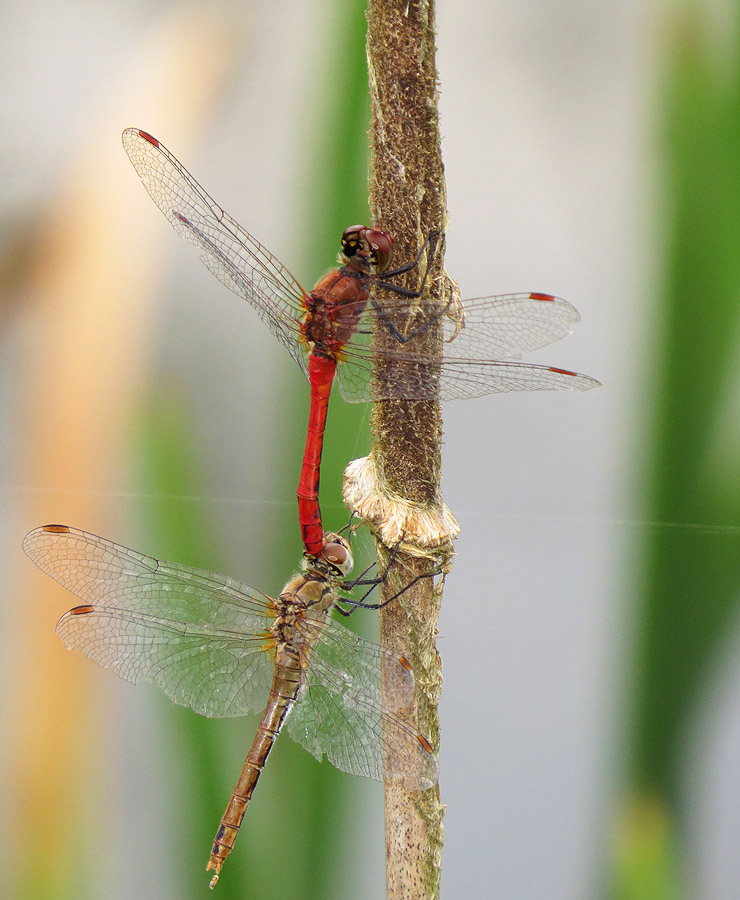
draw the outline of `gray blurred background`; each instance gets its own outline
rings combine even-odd
[[[219,285],[165,223],[141,187],[120,146],[120,130],[134,124],[160,137],[217,200],[310,286],[334,258],[341,228],[367,216],[361,205],[325,240],[331,153],[349,153],[331,110],[348,87],[335,70],[350,28],[357,43],[358,11],[336,3],[55,3],[5,4],[0,27],[3,119],[0,228],[3,299],[0,395],[3,711],[3,880],[13,897],[169,898],[202,896],[209,843],[252,736],[253,721],[200,723],[149,688],[132,688],[64,649],[52,629],[73,599],[34,570],[19,548],[24,532],[47,521],[68,522],[148,553],[227,573],[276,593],[300,559],[295,494],[309,392],[298,370],[250,310]],[[596,376],[604,386],[591,392],[494,396],[445,407],[444,496],[463,528],[444,598],[439,643],[443,659],[441,790],[446,809],[442,897],[577,900],[600,896],[738,898],[740,821],[740,671],[733,606],[715,622],[711,648],[677,715],[677,734],[655,778],[633,761],[650,744],[633,737],[648,601],[645,548],[654,537],[702,533],[710,549],[735,556],[740,519],[667,518],[650,502],[672,320],[666,298],[676,214],[665,125],[675,49],[701,42],[714,68],[734,85],[736,5],[704,5],[692,16],[667,4],[561,2],[477,3],[461,0],[438,7],[441,120],[450,217],[445,264],[466,297],[529,290],[550,292],[574,302],[583,319],[571,337],[530,358]],[[218,888],[223,897],[371,898],[383,895],[382,789],[320,768],[294,747],[277,747]],[[723,460],[728,493],[736,494],[737,366],[724,369],[707,449]],[[368,452],[367,409],[354,409],[343,462]],[[322,507],[331,526],[344,522],[337,472],[322,479]],[[688,338],[684,365],[699,372],[714,361]],[[346,430],[344,404],[334,398],[331,427]],[[737,348],[736,317],[718,326]]]

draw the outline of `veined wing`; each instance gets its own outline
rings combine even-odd
[[[504,361],[444,357],[440,363],[431,362],[424,354],[414,354],[408,349],[383,351],[372,356],[349,358],[337,371],[340,390],[346,401],[357,402],[368,400],[410,399],[449,400],[473,398],[498,393],[549,390],[587,390],[600,385],[599,381],[589,376],[551,366]]]
[[[517,360],[522,352],[542,348],[570,334],[574,325],[580,321],[580,315],[574,306],[561,298],[541,293],[515,293],[496,296],[468,299],[463,302],[464,325],[457,335],[455,323],[445,316],[445,356],[452,358],[473,358],[481,360]]]
[[[600,384],[594,378],[555,367],[515,362],[523,351],[538,349],[567,335],[580,318],[576,309],[566,301],[547,294],[521,293],[467,300],[464,304],[464,326],[458,333],[454,323],[444,316],[443,359],[439,367],[417,348],[416,338],[374,353],[372,346],[373,319],[377,328],[414,329],[413,317],[405,324],[412,302],[393,298],[383,301],[382,316],[373,307],[365,313],[354,336],[344,349],[345,361],[337,372],[341,394],[349,401],[393,399],[434,399],[438,389],[440,400],[459,399],[512,391],[555,390],[585,390]]]
[[[305,291],[286,267],[215,202],[182,165],[156,138],[136,128],[127,128],[122,135],[123,146],[149,194],[176,231],[201,250],[201,259],[214,275],[232,291],[249,302],[274,334],[302,365],[302,349],[298,344],[297,324],[305,312]]]
[[[414,679],[408,662],[380,646],[355,635],[336,623],[329,623],[318,638],[307,666],[306,679],[286,726],[289,734],[320,761],[324,755],[334,766],[348,773],[382,780],[384,775],[401,779],[412,789],[425,789],[436,783],[438,775],[436,759],[426,738],[419,733],[412,707]],[[385,695],[381,695],[381,677],[386,685]],[[312,629],[312,624],[304,622],[301,627]]]
[[[510,362],[488,362],[471,359],[443,359],[440,376],[440,398],[444,400],[471,398],[496,393],[551,390],[587,390],[599,386],[600,382],[590,376],[551,366]],[[433,383],[435,375],[432,365],[425,374],[428,378],[428,383]]]
[[[473,358],[486,361],[518,359],[523,351],[536,350],[571,334],[574,325],[580,321],[580,315],[574,306],[566,300],[548,294],[528,292],[475,298],[463,300],[461,310],[462,328],[458,327],[455,319],[443,314],[441,318],[444,326],[445,355],[454,358]],[[365,316],[379,319],[380,327],[395,327],[403,333],[403,327],[414,330],[414,310],[419,308],[418,301],[389,296],[381,301],[382,308],[372,304]],[[358,331],[366,333],[370,330],[364,320]]]
[[[186,566],[162,562],[86,532],[68,526],[52,525],[35,529],[24,538],[23,549],[37,566],[85,602],[61,616],[56,628],[67,648],[80,650],[103,667],[110,667],[126,681],[158,684],[172,700],[208,717],[238,716],[264,708],[274,668],[266,632],[275,615],[269,597],[233,579]]]

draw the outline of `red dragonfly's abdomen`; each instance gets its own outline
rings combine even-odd
[[[311,400],[306,443],[297,493],[301,534],[305,552],[311,556],[317,556],[322,549],[324,536],[319,500],[320,471],[325,427],[328,410],[328,404],[337,363],[335,359],[314,351],[310,357],[308,370],[311,387]]]
[[[368,277],[344,267],[329,272],[320,279],[307,301],[308,311],[302,327],[304,338],[312,347],[308,368],[308,374],[311,387],[311,401],[306,442],[298,491],[299,522],[305,551],[309,556],[317,556],[322,548],[324,535],[319,500],[320,469],[329,399],[338,359],[341,355],[342,347],[354,334],[359,319],[366,306],[369,294]]]

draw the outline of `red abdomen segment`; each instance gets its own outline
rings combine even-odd
[[[336,360],[315,352],[310,355],[308,368],[311,390],[311,402],[306,443],[298,489],[299,520],[305,551],[309,556],[318,556],[323,546],[323,528],[319,500],[320,469],[329,399],[336,367]]]

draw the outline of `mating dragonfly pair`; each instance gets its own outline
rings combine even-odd
[[[67,647],[77,649],[129,681],[156,683],[175,701],[209,717],[239,716],[264,709],[255,737],[217,833],[208,865],[214,886],[234,842],[262,768],[282,726],[309,751],[346,772],[376,778],[401,778],[411,790],[425,790],[438,780],[432,745],[419,731],[413,713],[414,678],[408,660],[355,635],[328,616],[341,603],[374,607],[364,599],[380,578],[349,579],[353,560],[348,540],[336,533],[324,533],[319,501],[320,464],[329,398],[335,377],[346,400],[453,399],[507,391],[589,389],[598,381],[564,369],[518,362],[521,351],[539,348],[568,334],[580,316],[567,301],[542,293],[519,293],[437,305],[423,296],[437,235],[428,237],[413,260],[392,270],[392,237],[377,229],[354,225],[342,234],[340,267],[330,270],[308,293],[277,259],[220,207],[157,139],[133,127],[123,132],[123,146],[150,195],[176,230],[199,249],[204,263],[225,285],[249,302],[306,373],[311,387],[308,433],[298,490],[299,520],[305,551],[305,571],[291,579],[276,599],[228,577],[154,559],[67,525],[47,525],[28,533],[23,549],[37,565],[83,601],[61,617],[56,629]],[[443,323],[447,336],[442,360],[428,360],[423,350],[424,332],[430,321]],[[393,279],[423,264],[418,290],[401,287]],[[374,327],[384,329],[390,338],[380,350],[371,341]],[[371,296],[373,285],[392,291],[394,299],[381,302]],[[347,591],[359,586],[367,591],[360,601],[348,599]]]

